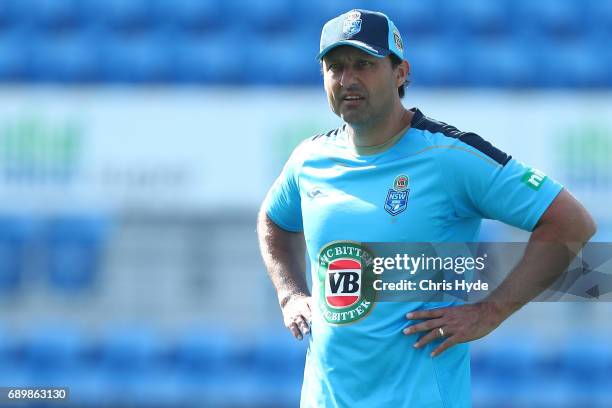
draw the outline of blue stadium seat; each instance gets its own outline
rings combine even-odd
[[[440,6],[439,0],[421,1],[415,1],[408,4],[401,2],[380,0],[373,3],[372,7],[387,14],[395,23],[403,37],[404,44],[407,49],[433,35],[444,35],[444,32],[447,28],[447,21],[444,21],[447,15]]]
[[[15,11],[15,5],[20,0],[8,0],[0,2],[0,29],[4,30],[8,28],[13,28],[14,24],[18,23],[18,21],[15,17],[16,12]]]
[[[507,339],[504,341],[497,340],[488,350],[487,361],[482,368],[483,375],[493,376],[497,378],[501,381],[505,381],[509,384],[517,384],[523,382],[528,381],[531,376],[535,374],[535,369],[539,361],[541,340],[535,337],[527,336],[523,336],[520,338],[516,337]]]
[[[22,283],[27,269],[27,260],[31,253],[33,242],[36,236],[36,224],[33,219],[23,216],[0,215],[0,291],[5,293],[18,290]]]
[[[179,336],[175,343],[174,359],[179,370],[194,375],[198,375],[207,376],[216,372],[221,372],[228,369],[230,360],[233,356],[232,338],[225,330],[213,327],[199,327],[191,327]]]
[[[159,334],[151,328],[141,325],[118,325],[114,327],[108,327],[99,338],[97,346],[97,358],[94,362],[93,371],[96,375],[92,378],[103,383],[103,388],[107,393],[104,403],[112,405],[120,403],[127,404],[134,399],[147,375],[160,369],[165,351],[165,346]]]
[[[172,79],[174,74],[171,38],[167,37],[163,32],[155,31],[151,32],[137,32],[111,35],[106,38],[103,47],[104,60],[102,77],[108,82],[131,83],[152,83],[165,82]]]
[[[460,54],[464,52],[462,47],[444,39],[432,39],[415,42],[411,45],[406,45],[405,57],[410,62],[410,81],[416,86],[432,86],[436,87],[449,86],[455,86],[463,84],[465,76],[464,70],[465,62]]]
[[[204,406],[251,406],[257,394],[257,384],[254,374],[251,350],[243,343],[243,339],[219,327],[203,327],[195,326],[182,333],[177,340],[174,349],[176,372],[185,391],[200,404]]]
[[[551,390],[557,389],[555,384],[559,384],[558,378],[542,376],[540,369],[543,365],[545,360],[543,357],[548,351],[542,346],[546,344],[536,337],[530,336],[524,336],[518,337],[509,331],[502,328],[485,339],[485,346],[479,344],[474,346],[473,361],[473,391],[475,406],[531,407],[536,405],[529,405],[529,399],[538,402],[551,397]],[[551,388],[547,391],[540,388],[545,383]],[[539,406],[549,406],[545,404]]]
[[[131,326],[126,324],[106,328],[100,339],[100,359],[99,363],[102,368],[108,372],[120,376],[140,373],[156,365],[163,349],[157,333],[152,329],[148,327],[140,325]]]
[[[513,21],[508,18],[509,6],[507,0],[498,0],[494,1],[484,0],[472,0],[468,1],[454,0],[446,0],[440,5],[440,9],[445,11],[444,14],[448,16],[443,24],[456,27],[455,33],[459,35],[467,35],[473,37],[479,37],[488,39],[508,34],[512,28]]]
[[[306,351],[308,344],[308,337],[303,341],[297,341],[286,331],[280,331],[273,328],[261,330],[266,335],[261,335],[256,339],[254,353],[254,361],[256,373],[258,393],[256,397],[263,401],[277,401],[280,406],[298,406],[303,376]]]
[[[612,85],[612,70],[610,70],[610,63],[612,62],[611,53],[604,51],[608,48],[603,44],[592,47],[590,44],[576,43],[578,44],[567,44],[560,56],[568,68],[566,73],[568,74],[565,85],[570,88],[589,89],[597,89]],[[554,67],[556,71],[561,67]]]
[[[364,0],[339,0],[333,1],[315,0],[300,2],[296,8],[294,13],[296,23],[300,24],[304,26],[308,26],[320,34],[322,28],[325,22],[335,17],[352,9],[360,8],[363,9],[377,10],[372,3]]]
[[[286,85],[321,84],[320,66],[316,56],[318,52],[318,37],[308,36],[304,33],[292,33],[294,34],[265,37],[261,36],[252,39],[252,45],[249,49],[249,60],[253,62],[249,65],[252,70],[251,84]]]
[[[257,337],[255,343],[255,351],[254,361],[259,372],[269,376],[281,378],[287,378],[290,380],[301,380],[303,376],[303,368],[305,360],[305,355],[308,344],[308,336],[305,341],[296,341],[290,333],[285,330],[280,330],[273,328],[262,329],[262,334]]]
[[[528,0],[520,0],[516,5],[518,8],[517,16],[519,19],[518,27],[526,29],[534,35],[541,35],[550,39],[555,38],[564,38],[577,36],[580,32],[586,30],[586,15],[582,0],[540,0],[536,1]]]
[[[573,382],[587,386],[609,386],[612,379],[612,346],[608,340],[604,337],[595,335],[587,337],[577,335],[567,339],[561,352],[561,368],[564,374]]]
[[[226,31],[218,33],[200,36],[184,35],[176,40],[176,57],[174,61],[175,73],[178,82],[196,83],[237,84],[245,83],[253,74],[245,57],[246,53],[244,42],[244,37],[235,31]]]
[[[598,405],[604,401],[609,404],[612,400],[612,390],[610,386],[612,382],[612,346],[605,336],[599,333],[594,333],[590,336],[578,335],[567,338],[560,355],[561,363],[561,372],[572,395],[572,399],[576,401],[582,406],[610,406],[608,405]]]
[[[233,16],[233,12],[230,7],[231,3],[227,1],[220,2],[215,0],[158,0],[154,11],[165,21],[169,24],[185,32],[210,33],[221,31],[235,23],[235,18],[227,18]]]
[[[133,405],[137,407],[158,407],[201,406],[203,401],[193,397],[188,389],[184,385],[177,376],[170,373],[164,369],[154,369],[140,375],[138,381],[134,382],[132,394]]]
[[[18,28],[22,29],[31,28],[34,24],[32,10],[36,6],[31,3],[35,0],[2,0],[0,3],[0,31],[8,29],[14,29]]]
[[[304,1],[296,2],[296,7],[294,13],[296,16],[295,22],[300,25],[300,30],[308,27],[320,33],[323,25],[325,22],[343,12],[357,7],[351,6],[345,10],[340,3],[344,1],[336,2],[326,2],[322,0],[313,0],[311,1]]]
[[[80,82],[92,82],[100,79],[101,73],[100,67],[101,57],[97,46],[99,37],[93,34],[82,32],[72,32],[53,35],[47,35],[32,42],[32,49],[30,64],[31,79],[36,81],[69,83]]]
[[[108,219],[100,215],[76,215],[53,218],[49,221],[46,228],[46,258],[50,282],[55,288],[65,291],[76,291],[91,288],[96,279],[100,269],[110,224]]]
[[[29,13],[31,13],[34,24],[41,29],[48,30],[62,30],[68,28],[73,28],[81,24],[81,17],[78,0],[38,0],[30,1]]]
[[[27,45],[31,37],[28,31],[16,29],[14,30],[0,31],[0,81],[19,81],[28,79],[28,60],[30,51]]]
[[[551,42],[540,49],[537,74],[539,86],[547,88],[595,88],[606,85],[610,77],[609,62],[605,56],[605,52],[598,52],[599,48],[583,42]]]
[[[605,0],[585,0],[580,3],[585,8],[586,16],[586,21],[588,21],[587,28],[590,32],[599,33],[607,36],[609,42],[612,35],[612,2]]]
[[[492,40],[478,41],[474,40],[466,43],[464,63],[464,77],[465,85],[472,87],[507,88],[524,88],[532,86],[535,80],[534,73],[536,66],[536,59],[532,52],[532,48],[522,48],[521,44],[504,40]]]
[[[3,361],[0,365],[0,384],[16,386],[24,386],[30,384],[28,377],[28,370],[24,367],[23,360],[23,340],[19,333],[7,326],[2,325],[0,328],[0,361]]]
[[[89,345],[78,328],[67,325],[63,322],[48,322],[25,332],[20,350],[21,359],[17,371],[22,385],[33,386],[68,387],[69,389],[71,403],[81,406],[91,406],[95,403],[99,403],[106,394],[103,381],[92,382],[95,373],[85,364],[84,359],[89,347]],[[13,384],[13,380],[3,383]]]
[[[303,20],[295,17],[295,6],[291,3],[284,0],[253,0],[248,2],[244,2],[240,1],[237,6],[234,6],[233,18],[238,18],[238,20],[228,24],[237,24],[247,33],[251,31],[256,34],[262,33],[267,35],[292,31],[298,29],[300,25],[304,24]]]
[[[105,26],[118,31],[128,31],[137,30],[150,27],[157,23],[154,19],[155,15],[152,2],[148,0],[107,0],[103,1],[95,0],[81,0],[80,4],[83,13],[84,19],[88,20],[88,24],[96,24]]]
[[[26,332],[23,347],[23,366],[27,373],[28,381],[32,384],[44,384],[50,386],[71,386],[66,381],[73,376],[79,368],[80,359],[85,347],[82,335],[78,329],[61,323],[44,323]]]

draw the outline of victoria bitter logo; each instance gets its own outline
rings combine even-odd
[[[375,294],[373,286],[374,275],[372,271],[373,257],[358,243],[344,241],[327,244],[321,251],[318,262],[318,275],[320,292],[319,304],[324,320],[334,324],[342,324],[354,322],[366,316],[373,306]]]

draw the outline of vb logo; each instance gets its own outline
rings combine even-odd
[[[318,301],[320,310],[325,321],[334,324],[342,324],[354,322],[366,316],[372,308],[375,298],[375,294],[372,283],[375,276],[372,271],[373,257],[357,243],[344,241],[337,241],[324,246],[318,257]]]
[[[361,265],[358,261],[351,259],[338,259],[330,263],[327,273],[326,286],[326,299],[329,305],[335,307],[347,307],[356,303],[360,296],[360,287]]]

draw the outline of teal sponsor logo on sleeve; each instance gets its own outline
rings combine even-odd
[[[533,168],[529,168],[522,177],[522,181],[529,187],[536,191],[540,189],[542,185],[545,181],[547,177],[542,171]]]

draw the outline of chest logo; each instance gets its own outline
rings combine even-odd
[[[319,307],[323,317],[328,323],[337,324],[350,323],[365,317],[372,307],[375,293],[372,288],[373,274],[372,269],[373,259],[359,244],[351,242],[333,242],[324,247],[320,253],[318,263],[318,275],[320,295],[319,300]]]
[[[407,206],[410,189],[409,188],[409,177],[403,174],[396,177],[393,184],[393,188],[388,190],[384,206],[386,211],[393,216],[397,215],[406,210]]]

